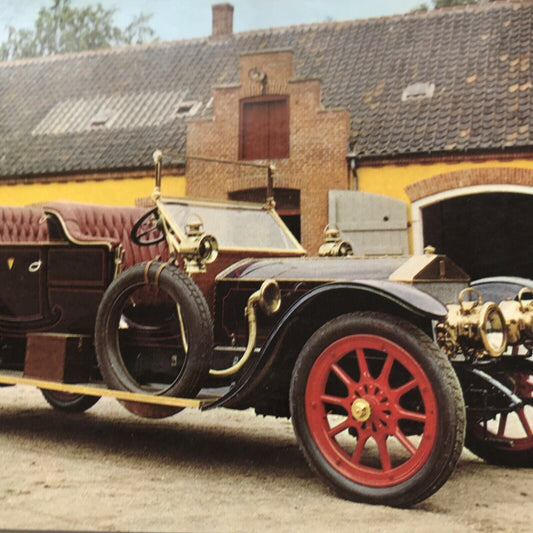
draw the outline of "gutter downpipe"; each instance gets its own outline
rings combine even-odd
[[[347,174],[348,190],[352,190],[352,180],[353,182],[353,190],[356,191],[358,190],[357,162],[357,155],[352,151],[348,151],[346,158],[348,163]]]

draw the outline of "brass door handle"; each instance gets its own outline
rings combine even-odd
[[[42,263],[42,261],[40,260],[34,262],[29,265],[28,270],[31,273],[35,273],[39,271],[41,267]]]

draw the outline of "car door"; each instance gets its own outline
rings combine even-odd
[[[0,246],[0,321],[13,321],[38,320],[43,318],[45,306],[43,299],[43,287],[45,267],[44,259],[46,251],[42,245],[22,244],[8,244]]]

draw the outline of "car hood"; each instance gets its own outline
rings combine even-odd
[[[315,281],[327,282],[336,281],[382,280],[410,282],[433,282],[437,281],[448,282],[468,282],[469,278],[464,272],[448,258],[442,255],[426,254],[415,256],[374,257],[367,258],[347,257],[332,258],[326,257],[268,259],[245,259],[235,264],[223,271],[217,276],[217,280],[261,280],[265,279]]]

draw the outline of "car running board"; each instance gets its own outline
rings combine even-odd
[[[211,396],[192,398],[185,398],[138,393],[108,389],[106,387],[93,384],[68,384],[38,379],[23,377],[21,372],[11,371],[0,371],[0,385],[22,385],[33,386],[42,389],[57,391],[73,394],[102,397],[110,397],[118,400],[138,402],[142,403],[187,408],[193,408],[202,409],[217,400],[219,396]]]

